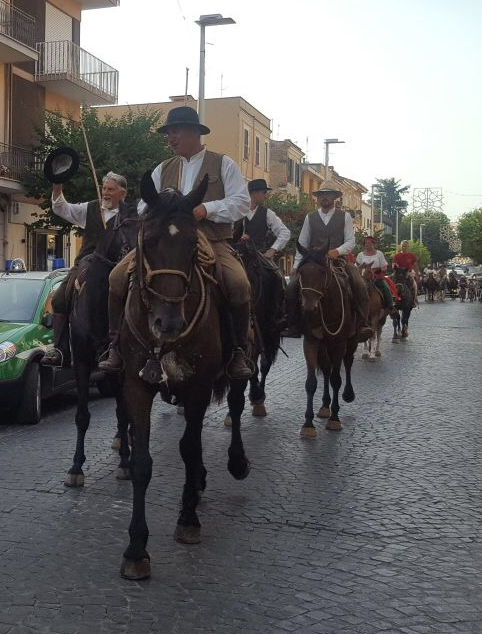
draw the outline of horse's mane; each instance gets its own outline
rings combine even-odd
[[[171,188],[162,190],[158,195],[158,198],[154,203],[150,202],[147,203],[147,210],[143,215],[143,220],[149,220],[153,218],[159,219],[164,223],[172,222],[174,218],[182,215],[187,218],[192,218],[192,224],[195,225],[196,221],[192,213],[192,208],[188,200],[183,196],[179,190]]]
[[[299,265],[298,268],[300,268],[305,264],[309,262],[313,262],[327,269],[328,265],[326,256],[328,251],[328,246],[321,248],[314,248],[304,249],[305,253],[304,253]]]

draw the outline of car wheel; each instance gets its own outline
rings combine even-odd
[[[31,363],[27,368],[25,374],[24,386],[21,400],[17,414],[17,422],[21,424],[37,424],[41,418],[41,401],[42,391],[41,376],[38,363]]]
[[[96,386],[102,397],[106,398],[110,398],[115,396],[115,384],[111,379],[105,377],[105,378],[101,379],[96,382]]]

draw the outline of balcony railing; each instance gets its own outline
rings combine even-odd
[[[17,181],[21,181],[25,173],[29,170],[39,169],[38,161],[33,152],[16,146],[0,143],[0,178],[5,178]]]
[[[2,0],[0,0],[0,33],[5,35],[35,50],[35,19],[21,10]]]
[[[87,103],[116,103],[118,94],[118,71],[108,65],[83,49],[73,42],[68,40],[64,41],[43,42],[37,44],[39,57],[36,68],[36,79],[42,82],[67,80],[86,90],[98,99],[89,99]]]

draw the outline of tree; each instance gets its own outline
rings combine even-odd
[[[441,228],[450,224],[450,220],[443,212],[437,211],[427,211],[423,212],[413,212],[404,217],[400,225],[400,240],[409,239],[410,235],[410,224],[412,223],[414,236],[420,236],[420,226],[424,225],[422,228],[422,238],[423,242],[429,250],[432,262],[446,262],[454,257],[455,253],[450,247],[448,243],[440,239],[440,232]]]
[[[143,174],[171,155],[165,135],[160,135],[154,130],[161,124],[162,112],[134,111],[130,109],[118,119],[108,115],[101,121],[96,110],[88,107],[82,107],[82,116],[98,180],[100,185],[105,174],[110,171],[124,175],[128,184],[127,202],[135,202],[140,196],[139,188],[140,180]],[[45,129],[37,129],[38,145],[33,147],[39,165],[43,165],[44,159],[48,152],[59,146],[70,146],[78,152],[80,157],[79,172],[63,187],[67,200],[74,202],[93,200],[97,198],[97,194],[89,163],[82,131],[78,121],[64,118],[60,112],[45,113]],[[50,208],[50,197],[51,185],[45,178],[42,170],[33,170],[26,174],[23,183],[27,192],[27,196],[38,200],[43,213],[32,215],[38,219],[28,227],[59,227],[67,234],[73,226],[56,216]]]
[[[472,259],[476,263],[482,263],[482,208],[480,208],[464,214],[460,219],[458,223],[458,234],[461,241],[461,254]]]
[[[408,202],[402,198],[407,194],[410,188],[410,185],[402,186],[400,185],[400,181],[393,178],[376,179],[377,183],[379,186],[377,198],[383,198],[383,213],[393,221],[396,221],[396,213],[398,208],[399,213],[403,214],[403,211],[407,208]]]
[[[279,193],[275,192],[270,194],[266,201],[265,205],[274,211],[291,231],[291,237],[285,252],[294,254],[296,250],[296,245],[306,214],[315,209],[315,203],[311,196],[301,194],[299,202],[295,196],[290,195],[284,196]]]

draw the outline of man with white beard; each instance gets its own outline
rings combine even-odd
[[[53,184],[52,199],[52,210],[58,216],[84,230],[81,248],[75,260],[73,267],[56,292],[52,300],[54,337],[54,348],[49,349],[41,361],[42,365],[57,366],[68,366],[70,362],[69,319],[70,303],[68,295],[77,273],[77,267],[81,260],[95,251],[98,242],[105,230],[113,224],[108,222],[119,214],[119,218],[125,215],[137,214],[137,210],[123,203],[127,192],[127,183],[124,176],[110,172],[103,178],[101,206],[98,200],[74,204],[67,202],[63,194],[62,184]]]

